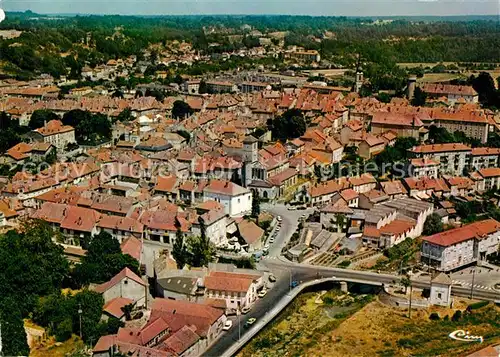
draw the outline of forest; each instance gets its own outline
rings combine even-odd
[[[309,49],[317,49],[330,65],[353,67],[358,53],[366,64],[373,63],[391,69],[396,62],[441,62],[448,61],[493,63],[500,59],[500,40],[498,23],[493,17],[457,18],[408,18],[396,19],[381,25],[368,18],[290,16],[164,16],[150,17],[128,16],[72,16],[48,17],[29,12],[9,13],[6,21],[0,23],[0,29],[17,29],[24,32],[18,39],[0,39],[0,61],[4,67],[22,76],[28,77],[34,73],[49,73],[56,77],[66,73],[66,68],[70,68],[69,78],[78,78],[82,67],[88,63],[92,68],[110,59],[123,58],[130,55],[137,55],[140,60],[145,48],[154,43],[165,43],[172,40],[184,40],[192,43],[194,48],[202,53],[226,52],[258,45],[255,37],[249,35],[251,30],[258,30],[264,33],[286,30],[285,45],[299,45]],[[243,41],[230,41],[228,37],[236,34],[243,35]],[[91,46],[83,46],[87,34],[91,34]],[[208,46],[216,42],[219,46]],[[72,53],[61,57],[61,53]],[[121,35],[116,36],[118,28]]]

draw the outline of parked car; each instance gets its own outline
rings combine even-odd
[[[272,237],[269,239],[269,243],[272,243],[270,244],[274,243],[275,240],[274,237]]]
[[[242,308],[241,311],[242,314],[247,314],[251,309],[251,307],[247,306],[246,306]]]
[[[226,321],[223,327],[223,330],[226,331],[230,329],[232,327],[233,323],[231,320],[226,320]]]
[[[299,282],[297,281],[292,281],[290,285],[293,289],[294,288],[298,286],[299,284]]]
[[[277,216],[278,223],[279,222],[281,222],[282,221],[282,217],[281,216]]]
[[[246,321],[245,326],[246,327],[248,327],[252,325],[256,322],[257,319],[255,318],[250,318]]]
[[[268,278],[270,282],[276,282],[276,277],[272,274],[268,276],[270,277]]]
[[[264,289],[262,290],[258,293],[258,297],[261,298],[263,298],[267,293],[268,292]]]
[[[292,211],[297,209],[298,208],[294,206],[290,206],[289,205],[288,210]]]

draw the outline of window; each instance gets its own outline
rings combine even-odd
[[[442,294],[440,293],[438,293],[438,299],[442,299]]]

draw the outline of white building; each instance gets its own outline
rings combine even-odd
[[[69,143],[75,143],[75,130],[72,126],[64,125],[61,121],[57,120],[51,120],[42,127],[37,129],[33,131],[33,135],[36,140],[44,142],[49,143],[55,146],[58,150],[63,151]]]
[[[252,204],[252,195],[251,191],[232,182],[224,180],[213,180],[203,189],[203,198],[204,202],[211,200],[218,202],[224,206],[224,212],[232,216],[242,216],[247,213],[251,212]]]
[[[136,306],[147,306],[146,295],[147,297],[147,284],[138,276],[128,268],[124,268],[121,272],[116,275],[109,281],[94,287],[93,290],[102,294],[104,299],[105,303],[113,299],[120,297],[131,299],[135,302]]]
[[[497,251],[500,243],[500,223],[493,219],[476,222],[462,227],[443,232],[424,238],[421,250],[421,258],[422,262],[430,265],[441,271],[451,271],[470,264],[485,260],[487,256]]]
[[[440,174],[446,174],[462,176],[463,174],[464,168],[468,167],[468,160],[472,151],[471,147],[461,143],[447,143],[445,144],[438,144],[422,145],[413,147],[411,151],[416,158],[419,158],[439,162],[439,168]]]
[[[452,279],[447,275],[443,273],[439,273],[435,278],[431,280],[430,299],[430,303],[433,305],[446,306],[450,306],[452,299],[451,293]]]

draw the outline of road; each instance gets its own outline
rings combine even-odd
[[[280,257],[282,248],[289,240],[298,227],[300,217],[305,214],[310,216],[314,211],[313,207],[305,210],[294,210],[292,211],[288,210],[286,206],[282,204],[262,204],[260,208],[276,216],[281,216],[282,218],[281,226],[279,234],[277,235],[273,244],[270,244],[269,253],[266,259],[273,258]]]
[[[290,280],[302,282],[310,281],[318,278],[335,277],[340,279],[365,281],[380,284],[391,284],[396,283],[400,280],[399,276],[387,274],[379,274],[375,272],[350,270],[346,269],[319,267],[288,262],[277,259],[275,260],[264,260],[259,264],[261,269],[266,269],[276,274],[277,281],[264,298],[257,301],[250,312],[246,315],[241,315],[241,336],[244,336],[246,330],[243,326],[246,320],[251,317],[259,319],[263,317],[283,296],[289,292]],[[237,319],[233,318],[234,324],[231,330],[225,332],[222,336],[210,349],[205,352],[204,356],[215,357],[221,356],[234,342],[238,341],[238,326]],[[481,289],[474,289],[474,299],[500,300],[500,292]],[[470,294],[470,288],[457,286],[452,286],[452,293],[459,296],[468,297]],[[429,280],[422,278],[418,280],[412,280],[412,285],[417,288],[429,288]]]

